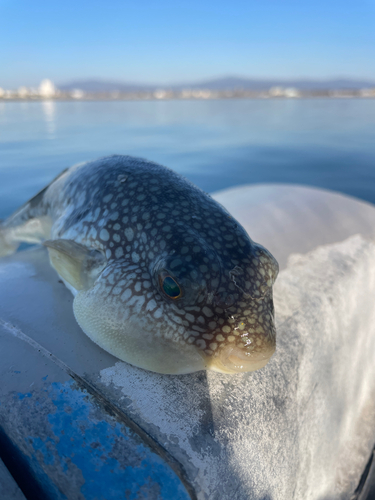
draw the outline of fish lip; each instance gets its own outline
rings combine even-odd
[[[259,352],[250,352],[235,345],[228,345],[224,347],[214,356],[209,360],[207,362],[209,369],[222,373],[232,374],[239,373],[244,373],[254,371],[264,367],[270,360],[276,349],[276,342],[273,342]]]

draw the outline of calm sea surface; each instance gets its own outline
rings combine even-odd
[[[126,154],[143,157],[168,166],[181,173],[207,192],[243,184],[267,182],[298,183],[336,190],[375,203],[375,100],[334,99],[316,100],[244,100],[125,102],[48,102],[0,103],[0,219],[8,215],[45,185],[63,169],[75,163],[111,154]]]

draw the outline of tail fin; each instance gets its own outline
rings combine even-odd
[[[6,228],[2,227],[1,222],[0,223],[0,258],[9,255],[13,254],[17,249],[19,245],[19,242],[10,241],[9,234],[7,238],[7,232]]]
[[[34,243],[40,243],[44,240],[50,238],[50,234],[52,222],[48,216],[46,208],[43,204],[44,196],[49,186],[65,174],[69,169],[65,169],[47,186],[40,191],[33,197],[19,208],[4,221],[0,220],[0,258],[14,253],[17,249],[21,242]]]

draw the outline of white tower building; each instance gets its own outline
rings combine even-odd
[[[39,89],[39,93],[41,97],[48,98],[53,97],[56,93],[56,89],[52,81],[48,79],[44,79],[40,84]]]

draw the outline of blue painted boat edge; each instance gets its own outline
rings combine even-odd
[[[32,359],[31,365],[40,365],[43,357],[48,359],[45,370],[47,376],[40,377],[35,389],[8,392],[4,391],[0,399],[3,409],[18,404],[17,411],[23,406],[24,418],[25,422],[32,421],[31,414],[38,417],[35,421],[42,419],[41,402],[46,401],[47,406],[53,403],[56,408],[48,414],[47,426],[52,426],[52,438],[47,434],[43,438],[36,427],[28,436],[22,435],[22,428],[14,431],[13,440],[1,425],[0,442],[0,454],[6,465],[28,499],[37,500],[58,500],[68,498],[58,488],[46,471],[49,465],[54,466],[53,460],[62,469],[67,466],[66,455],[72,452],[81,458],[76,465],[79,471],[85,470],[84,484],[89,486],[83,498],[107,498],[108,495],[97,497],[98,484],[110,487],[117,494],[129,481],[128,498],[135,498],[139,488],[146,485],[160,491],[160,499],[178,498],[183,500],[196,497],[195,492],[185,477],[181,465],[122,411],[109,401],[92,385],[74,372],[40,345],[22,332],[0,326],[2,333],[8,333],[7,337],[18,356],[11,359],[13,377],[22,376],[23,365],[19,345],[20,341]],[[64,417],[67,409],[75,404],[78,411],[86,411],[87,415],[81,418],[81,425],[85,431],[86,442],[81,444],[94,453],[85,459],[79,448],[71,446],[70,435],[66,435],[65,448],[58,444],[64,440]],[[114,480],[114,471],[121,460],[122,453],[115,452],[116,440],[122,441],[127,433],[132,440],[127,449],[134,449],[138,457],[143,457],[139,466],[117,467],[117,484]],[[102,476],[99,481],[97,472],[93,477],[90,468],[95,460],[101,460]],[[62,383],[48,382],[48,373],[53,373]],[[97,444],[99,448],[97,456],[95,446],[90,450],[87,446],[87,442]],[[108,435],[112,436],[113,449],[109,450],[107,441]],[[76,428],[76,440],[78,443],[81,430]],[[101,450],[106,450],[107,463],[102,457]],[[32,377],[31,373],[26,370],[23,377]],[[134,463],[138,460],[135,456]]]

